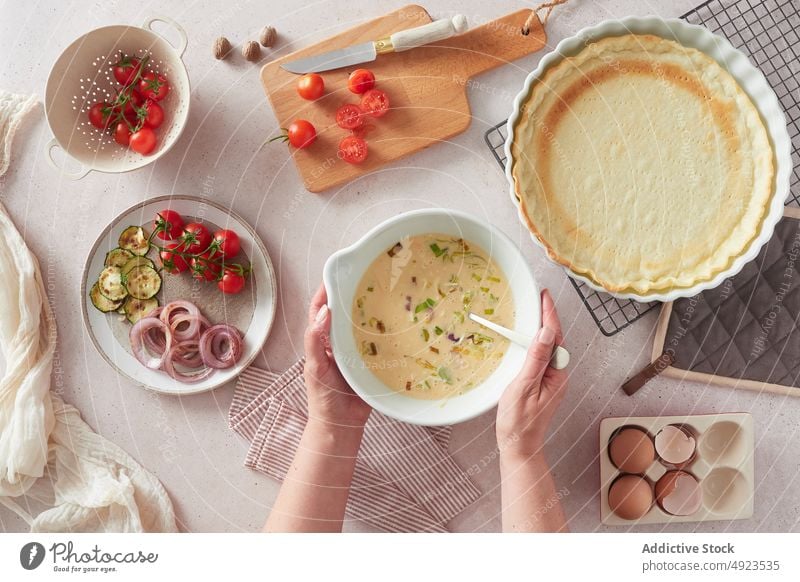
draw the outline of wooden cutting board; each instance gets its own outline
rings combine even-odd
[[[360,97],[347,90],[347,77],[357,66],[322,73],[326,88],[325,96],[314,102],[304,100],[295,92],[298,76],[280,68],[279,63],[385,37],[400,30],[423,25],[431,21],[430,15],[420,6],[410,5],[269,63],[261,69],[262,84],[282,128],[296,119],[306,119],[315,126],[318,136],[315,143],[303,150],[291,149],[292,155],[306,188],[312,192],[321,192],[377,170],[384,165],[454,136],[466,130],[472,120],[466,92],[474,76],[539,50],[547,42],[544,30],[537,18],[528,35],[521,35],[521,29],[531,10],[525,9],[470,29],[465,33],[438,43],[399,53],[379,55],[375,61],[361,66],[374,71],[378,87],[389,95],[391,110],[380,119],[371,119],[363,134],[368,144],[369,154],[366,161],[358,165],[349,164],[337,158],[337,143],[349,133],[335,125],[335,112],[343,103],[358,103]]]

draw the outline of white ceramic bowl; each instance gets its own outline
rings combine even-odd
[[[564,268],[569,276],[584,283],[594,290],[609,293],[619,298],[641,301],[671,301],[680,297],[691,297],[704,290],[715,288],[726,279],[738,273],[746,263],[754,259],[764,244],[771,238],[776,224],[783,215],[784,203],[789,192],[792,167],[791,145],[782,108],[774,92],[763,75],[744,54],[732,46],[729,41],[701,26],[690,24],[678,19],[666,19],[651,17],[629,17],[619,20],[608,20],[594,26],[583,29],[574,36],[562,40],[553,51],[544,56],[535,70],[529,74],[520,93],[515,97],[513,111],[507,123],[507,139],[505,144],[506,170],[512,200],[517,205],[520,221],[527,226],[515,193],[512,172],[514,160],[510,150],[515,134],[514,130],[523,105],[534,83],[551,67],[582,50],[586,44],[603,38],[628,34],[650,34],[678,42],[684,46],[700,50],[715,60],[733,76],[755,104],[766,127],[773,150],[776,167],[772,198],[760,232],[743,254],[734,260],[729,269],[719,273],[714,278],[691,287],[642,295],[631,293],[612,293],[580,274]],[[533,235],[535,244],[542,246]]]
[[[323,275],[332,317],[331,341],[334,355],[343,375],[357,393],[375,409],[395,419],[416,424],[434,426],[459,423],[478,416],[495,406],[505,388],[520,369],[525,356],[525,349],[511,343],[496,371],[482,383],[460,396],[438,400],[425,400],[412,398],[388,388],[365,366],[355,342],[351,319],[352,306],[357,287],[365,271],[379,254],[385,252],[403,237],[436,232],[460,237],[483,248],[491,257],[508,278],[515,305],[515,330],[533,336],[541,325],[540,293],[532,273],[520,251],[509,238],[493,226],[464,213],[443,209],[426,209],[407,212],[381,223],[366,234],[356,243],[333,254],[326,263]]]

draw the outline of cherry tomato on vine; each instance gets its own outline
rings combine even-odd
[[[152,100],[147,100],[144,104],[145,113],[144,120],[144,125],[151,128],[155,129],[161,126],[164,120],[164,112],[162,107],[156,102]]]
[[[343,129],[350,130],[356,129],[364,125],[364,114],[358,106],[354,104],[347,104],[340,106],[336,113],[336,119],[337,125]]]
[[[169,82],[165,76],[157,74],[149,70],[141,76],[138,88],[144,98],[159,101],[164,99],[170,91],[170,86]]]
[[[368,154],[368,150],[366,141],[360,137],[352,136],[348,136],[341,140],[338,147],[338,156],[346,162],[353,164],[358,164],[364,161]]]
[[[138,58],[125,55],[122,55],[119,61],[113,65],[112,71],[117,82],[125,86],[129,85],[133,83],[141,67],[141,62]]]
[[[298,81],[297,86],[297,93],[304,99],[313,101],[321,97],[324,93],[324,81],[322,77],[315,73],[304,74]]]
[[[126,122],[120,122],[116,124],[114,131],[114,139],[117,144],[124,146],[128,146],[130,142],[131,132],[130,128]]]
[[[181,215],[177,212],[169,209],[158,212],[153,223],[153,230],[156,236],[164,240],[175,240],[181,235],[184,229],[184,221]]]
[[[150,154],[155,148],[157,144],[157,139],[154,131],[148,127],[142,127],[131,134],[129,147],[134,151],[143,155]]]
[[[203,253],[190,259],[189,264],[192,270],[192,275],[195,279],[210,281],[216,281],[221,270],[221,265],[213,260],[209,253]]]
[[[217,283],[219,290],[226,294],[238,294],[243,290],[246,281],[244,276],[239,272],[235,270],[226,268],[221,279]]]
[[[189,267],[184,257],[181,255],[171,251],[185,252],[182,244],[178,241],[172,241],[165,244],[165,250],[160,251],[159,254],[164,270],[172,274],[179,274],[186,271]]]
[[[357,94],[362,94],[371,89],[375,86],[375,76],[369,69],[358,69],[349,74],[348,87],[351,92]]]
[[[234,257],[239,253],[241,246],[240,239],[236,232],[226,229],[216,231],[213,236],[213,239],[216,245],[219,254],[227,259]]]
[[[88,117],[91,124],[99,129],[106,129],[109,127],[113,110],[112,106],[106,102],[98,102],[91,106],[88,112]]]
[[[189,223],[184,228],[182,238],[187,253],[196,254],[204,253],[208,248],[211,242],[211,235],[208,230],[203,224],[197,223]]]
[[[138,108],[140,108],[144,102],[142,95],[139,92],[132,88],[127,88],[119,95],[119,103],[117,106],[117,110],[121,110],[124,116],[129,119],[138,119]]]
[[[384,115],[389,108],[389,99],[386,93],[377,89],[371,89],[363,94],[361,101],[361,109],[374,117],[380,117]]]
[[[290,124],[286,132],[285,137],[289,142],[293,146],[300,149],[310,146],[316,139],[316,131],[313,125],[306,120],[299,119]]]

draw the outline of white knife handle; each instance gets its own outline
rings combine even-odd
[[[390,39],[394,52],[401,52],[431,43],[447,39],[457,34],[464,33],[467,29],[467,21],[465,16],[461,15],[457,15],[449,19],[441,19],[422,26],[406,30],[400,31],[391,35]]]

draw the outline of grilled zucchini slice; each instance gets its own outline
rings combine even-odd
[[[150,248],[149,237],[148,233],[140,226],[128,226],[121,234],[119,238],[119,247],[129,251],[135,255],[142,256],[146,255]]]
[[[104,313],[111,312],[119,309],[123,302],[121,301],[113,301],[102,295],[99,288],[99,284],[97,281],[92,287],[90,291],[90,298],[95,308]]]
[[[128,292],[123,284],[123,278],[119,267],[109,266],[104,269],[99,276],[98,283],[99,290],[102,295],[111,301],[116,302],[124,300],[127,296]]]
[[[147,266],[155,269],[155,264],[150,258],[142,256],[136,256],[131,259],[122,266],[121,269],[123,275],[127,275],[130,271],[139,266]]]
[[[125,285],[128,294],[136,299],[143,300],[149,299],[155,296],[160,290],[162,283],[162,279],[156,270],[148,266],[141,265],[134,268],[125,275]]]
[[[159,306],[159,301],[155,298],[140,300],[130,296],[124,301],[124,311],[127,319],[131,324],[135,324],[141,319],[146,316]]]
[[[109,266],[122,267],[134,257],[133,253],[127,250],[118,247],[110,251],[106,254],[104,266],[108,267]]]

